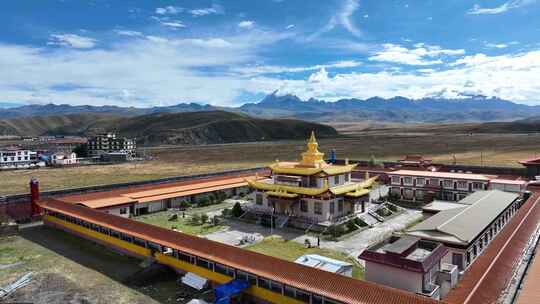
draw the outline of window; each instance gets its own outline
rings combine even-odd
[[[345,174],[345,182],[349,182],[350,180],[350,175],[349,174]]]
[[[468,187],[468,185],[467,181],[458,181],[457,184],[457,188],[462,189],[467,189]]]
[[[322,203],[320,202],[315,202],[314,205],[314,213],[317,214],[321,215],[322,213]]]
[[[451,180],[444,180],[443,182],[443,186],[446,188],[453,188],[453,181]]]
[[[392,176],[391,180],[392,184],[400,184],[400,177],[398,176]]]
[[[332,200],[332,202],[330,202],[329,206],[329,210],[330,214],[334,214],[335,210],[335,204]]]
[[[308,303],[310,302],[310,294],[308,293],[297,289],[295,298],[298,300]]]
[[[412,185],[413,183],[413,178],[411,177],[404,177],[403,180],[403,184],[406,185]]]
[[[234,269],[221,264],[216,263],[215,266],[214,271],[218,273],[219,273],[232,277],[234,276]]]
[[[256,195],[256,200],[255,200],[257,205],[262,205],[263,201],[263,198],[262,194],[258,193]]]
[[[416,178],[416,185],[419,186],[424,186],[425,184],[425,179],[423,178]]]
[[[335,175],[337,176],[334,176],[334,184],[337,185],[339,184],[339,175]]]
[[[305,213],[308,212],[308,205],[307,201],[301,200],[300,203],[300,211]]]
[[[282,293],[282,289],[283,285],[281,283],[274,281],[270,281],[271,285],[271,287],[270,289],[275,292],[280,294]]]
[[[479,182],[473,182],[472,188],[475,190],[481,190],[485,187],[483,187],[483,183]]]
[[[338,212],[341,213],[342,213],[344,208],[344,204],[343,200],[339,200],[338,203]]]
[[[258,278],[258,287],[264,288],[266,289],[270,289],[270,281],[266,279],[260,278]]]
[[[213,268],[213,263],[201,258],[197,258],[197,262],[196,265],[204,268],[212,270]]]
[[[120,208],[120,214],[126,214],[127,212],[127,208]]]
[[[289,286],[285,286],[284,289],[284,294],[289,297],[294,298],[295,296],[295,290],[294,288]]]

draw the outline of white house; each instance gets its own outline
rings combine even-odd
[[[51,160],[50,160],[52,165],[56,166],[73,165],[78,163],[78,161],[76,153],[72,152],[70,153],[58,152],[51,155]]]

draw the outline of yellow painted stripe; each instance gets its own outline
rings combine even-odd
[[[141,256],[151,257],[151,250],[101,233],[48,215],[44,215],[44,219],[77,232],[110,244]],[[222,284],[229,281],[233,278],[177,259],[173,257],[156,252],[155,257],[158,262],[186,272],[191,272],[217,283]],[[295,304],[305,304],[304,302],[294,299],[272,291],[255,286],[250,286],[245,292],[257,298],[263,299],[272,303]]]

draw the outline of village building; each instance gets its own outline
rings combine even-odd
[[[132,139],[123,137],[119,137],[114,133],[105,133],[107,134],[102,134],[89,138],[86,145],[89,156],[101,156],[99,155],[115,152],[122,152],[126,153],[131,157],[135,156],[136,143],[135,139]]]
[[[58,201],[80,205],[122,217],[129,217],[153,213],[173,208],[185,207],[191,204],[195,204],[212,199],[222,199],[237,195],[246,194],[250,191],[248,184],[243,177],[231,177],[225,178],[209,179],[187,183],[183,182],[173,182],[155,185],[140,186],[101,192],[95,192],[57,197]]]
[[[307,143],[307,151],[302,153],[300,162],[276,162],[269,166],[271,170],[271,178],[264,180],[248,180],[250,186],[255,190],[253,194],[254,199],[253,212],[259,212],[263,214],[280,217],[281,227],[286,223],[296,226],[301,226],[303,222],[309,225],[315,223],[326,226],[330,226],[358,213],[366,211],[366,204],[369,200],[370,189],[376,178],[368,178],[362,182],[353,181],[350,176],[355,165],[346,163],[342,165],[329,164],[324,159],[324,154],[318,150],[318,144],[313,131]]]
[[[374,245],[363,251],[359,258],[365,261],[365,279],[368,281],[412,292],[436,299],[441,299],[457,284],[458,276],[457,266],[443,262],[443,257],[448,253],[448,249],[441,243],[410,236],[393,236],[384,241]]]
[[[76,153],[72,152],[71,153],[67,152],[57,152],[50,155],[50,164],[53,166],[63,166],[74,165],[78,164],[78,161]]]
[[[13,168],[17,167],[28,166],[37,162],[38,162],[37,156],[37,152],[19,148],[20,147],[9,147],[0,150],[0,168]]]
[[[453,207],[449,206],[409,229],[406,233],[411,236],[444,244],[448,249],[448,253],[441,262],[456,265],[461,272],[466,269],[479,257],[489,244],[509,221],[519,208],[522,200],[518,194],[494,190],[474,192]]]
[[[398,196],[400,200],[408,201],[429,202],[436,198],[448,201],[457,201],[463,199],[469,194],[475,191],[488,189],[489,181],[489,177],[480,174],[428,171],[404,170],[399,170],[388,173],[390,180],[390,194]]]

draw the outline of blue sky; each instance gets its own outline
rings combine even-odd
[[[435,97],[459,98],[479,94],[504,98],[523,103],[540,105],[540,0],[450,0],[339,0],[317,1],[294,0],[220,1],[201,1],[21,0],[4,2],[0,15],[0,101],[31,103],[108,104],[143,107],[176,104],[182,102],[196,102],[230,106],[260,100],[264,95],[276,90],[281,94],[295,94],[304,99],[315,98],[331,101],[343,98],[357,98],[405,96],[412,98]]]

